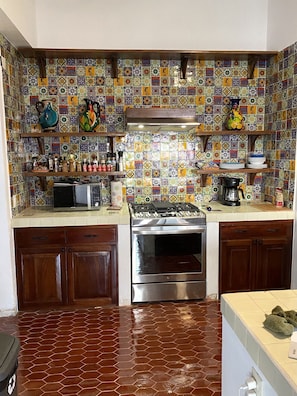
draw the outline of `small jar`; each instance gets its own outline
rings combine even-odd
[[[282,188],[278,188],[280,187],[276,188],[275,201],[275,205],[278,207],[283,207],[284,203],[283,198],[283,193]]]

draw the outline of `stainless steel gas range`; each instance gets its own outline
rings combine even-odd
[[[171,301],[179,300],[202,299],[206,297],[206,221],[205,214],[194,205],[189,203],[171,203],[158,201],[146,204],[129,204],[131,216],[132,276],[132,302]]]

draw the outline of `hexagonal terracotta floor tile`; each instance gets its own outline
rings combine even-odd
[[[125,396],[157,396],[180,395],[219,396],[221,392],[221,315],[218,301],[198,301],[196,302],[174,302],[150,304],[138,304],[127,307],[105,307],[93,309],[77,309],[72,311],[28,312],[20,312],[16,317],[0,318],[0,330],[19,337],[21,344],[18,371],[18,396]]]

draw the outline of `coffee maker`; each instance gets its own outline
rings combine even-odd
[[[240,206],[239,192],[241,192],[242,197],[244,200],[244,194],[242,189],[238,187],[240,182],[239,178],[226,177],[222,177],[220,178],[221,186],[220,184],[219,200],[222,204],[230,206]]]

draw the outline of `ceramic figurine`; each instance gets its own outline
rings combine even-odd
[[[243,129],[243,117],[240,111],[239,106],[240,99],[238,98],[232,99],[234,98],[230,98],[231,108],[228,115],[225,126],[227,130],[239,130]]]
[[[91,100],[89,99],[84,99],[86,103],[86,109],[82,115],[80,116],[79,123],[81,129],[86,132],[90,132],[94,131],[94,130],[99,123],[100,119],[100,112],[99,103]]]
[[[48,100],[44,100],[36,102],[36,108],[39,114],[39,123],[44,131],[53,130],[54,130],[58,122],[58,116],[57,112],[53,109],[52,105],[51,100],[47,99]]]

